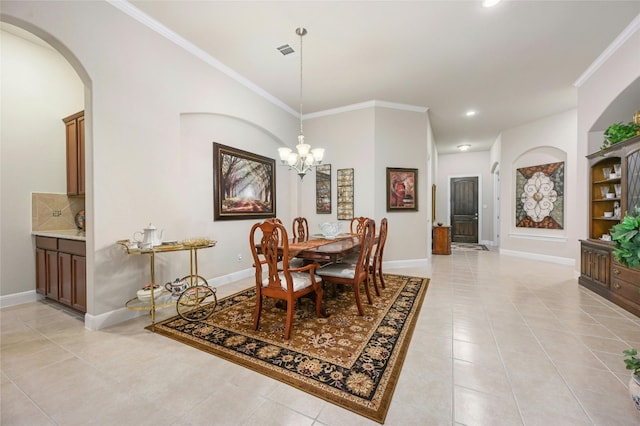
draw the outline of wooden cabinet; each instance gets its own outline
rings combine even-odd
[[[67,194],[73,196],[85,194],[85,139],[84,110],[63,119],[66,129],[66,149],[67,171]]]
[[[589,239],[581,241],[581,267],[579,283],[640,317],[640,269],[629,269],[615,262],[613,255],[614,243],[602,238],[610,233],[610,229],[620,222],[625,213],[640,205],[640,135],[587,156],[590,166],[589,229]]]
[[[48,237],[36,236],[36,291],[52,299],[78,310],[86,313],[86,260],[85,256],[86,246],[84,241],[71,240]]]
[[[609,290],[611,283],[611,253],[613,248],[611,244],[600,242],[586,240],[581,242],[581,274],[578,281],[583,285],[602,295],[607,295],[603,290]]]
[[[432,250],[432,254],[447,255],[451,255],[451,228],[448,226],[439,226],[433,228],[432,238],[433,240]]]

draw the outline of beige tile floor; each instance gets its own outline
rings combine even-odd
[[[640,347],[640,319],[578,286],[573,268],[484,252],[455,252],[450,256],[434,256],[424,268],[386,269],[391,272],[431,277],[431,281],[386,421],[386,425],[640,425],[640,415],[633,407],[626,388],[631,373],[625,369],[621,352],[628,347]],[[1,425],[369,425],[373,422],[286,385],[143,329],[149,321],[148,315],[99,331],[86,331],[80,319],[50,303],[37,302],[1,309]],[[220,297],[251,285],[250,280],[219,287]],[[175,314],[171,309],[163,309],[160,318]]]

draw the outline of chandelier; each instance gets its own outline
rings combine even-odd
[[[303,130],[302,90],[302,37],[307,34],[306,28],[297,28],[296,33],[300,38],[300,126],[298,138],[298,143],[295,148],[297,152],[293,152],[290,148],[283,147],[278,149],[281,162],[292,170],[295,170],[302,180],[306,173],[315,167],[321,164],[324,154],[324,148],[319,148],[311,149],[310,145],[305,143]]]

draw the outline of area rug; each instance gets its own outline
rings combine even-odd
[[[429,278],[384,274],[386,286],[379,297],[373,296],[373,305],[368,304],[365,296],[363,302],[365,316],[358,316],[352,289],[325,292],[324,305],[330,316],[323,319],[316,317],[312,299],[301,299],[297,305],[290,340],[283,340],[286,311],[277,305],[273,299],[265,298],[259,330],[253,331],[253,314],[255,306],[255,290],[251,288],[222,299],[218,303],[212,316],[202,322],[189,322],[177,316],[155,324],[155,332],[192,346],[293,386],[306,392],[380,423],[384,422],[429,282]]]
[[[489,250],[485,245],[473,243],[466,243],[452,242],[451,245],[451,249],[454,251],[489,251]]]

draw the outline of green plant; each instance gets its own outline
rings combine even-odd
[[[611,228],[611,237],[615,244],[613,254],[617,261],[623,265],[632,268],[640,267],[640,207],[636,206],[633,212],[628,212],[620,223]]]
[[[625,357],[624,361],[626,365],[626,369],[631,370],[633,375],[640,377],[640,359],[635,356],[639,353],[635,348],[631,348],[623,351]]]
[[[626,140],[636,135],[640,129],[640,125],[630,122],[627,125],[621,122],[610,125],[605,131],[604,134],[605,140],[601,147],[603,149],[608,147],[619,142]]]

